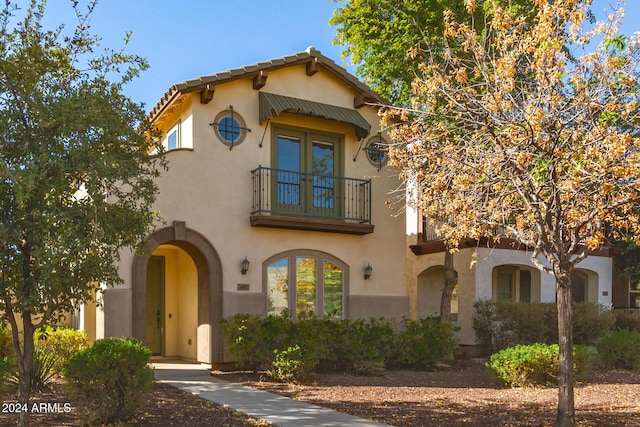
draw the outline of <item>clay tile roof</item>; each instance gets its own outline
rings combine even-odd
[[[381,98],[370,90],[371,89],[329,58],[323,55],[313,47],[309,47],[305,51],[266,61],[196,78],[172,85],[149,113],[149,118],[153,121],[157,120],[170,105],[183,94],[199,91],[211,84],[217,84],[242,78],[252,77],[261,72],[314,61],[318,61],[320,65],[350,86],[359,94],[366,94],[370,98],[379,102],[383,102]]]

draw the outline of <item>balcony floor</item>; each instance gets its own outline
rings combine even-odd
[[[360,223],[328,220],[322,219],[288,216],[268,215],[250,215],[250,225],[256,227],[262,227],[288,229],[311,231],[330,232],[343,234],[364,235],[373,233],[374,229],[374,225],[366,223]]]

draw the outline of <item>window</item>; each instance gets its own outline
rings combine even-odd
[[[338,260],[327,254],[311,251],[296,251],[273,257],[265,262],[265,275],[267,294],[268,314],[276,315],[288,310],[293,319],[320,317],[335,319],[343,318],[344,314],[345,286],[347,267]]]
[[[532,301],[532,274],[530,270],[511,266],[502,266],[494,268],[494,285],[493,292],[495,301],[507,301],[528,303]]]
[[[370,138],[365,147],[365,151],[368,159],[373,165],[379,168],[386,164],[387,158],[387,149],[388,145],[386,141],[378,135]]]
[[[232,146],[238,145],[244,141],[248,130],[242,117],[236,112],[232,110],[224,110],[217,115],[213,123],[211,123],[217,136],[225,145]]]
[[[272,136],[272,148],[273,168],[278,170],[273,174],[273,204],[277,211],[281,212],[301,214],[311,216],[319,216],[330,217],[340,216],[341,189],[337,177],[341,176],[342,166],[342,139],[340,135],[305,130],[297,128],[274,126]]]
[[[582,303],[588,301],[587,289],[587,285],[588,281],[586,274],[579,272],[573,272],[571,275],[572,299],[573,302]]]
[[[181,147],[181,137],[180,133],[181,129],[181,121],[178,121],[167,133],[163,142],[163,145],[166,150],[173,150]]]

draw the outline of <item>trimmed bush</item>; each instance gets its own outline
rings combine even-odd
[[[273,371],[276,358],[281,357],[275,364],[281,366],[299,357],[292,349],[304,349],[305,370],[312,366],[320,370],[350,372],[362,375],[382,375],[387,365],[419,369],[431,369],[439,361],[450,360],[457,344],[453,337],[454,326],[449,323],[440,323],[437,319],[403,320],[401,332],[396,333],[393,322],[389,319],[349,320],[335,320],[312,318],[292,322],[284,316],[269,316],[265,318],[244,314],[240,314],[222,320],[222,330],[231,356],[235,357],[240,367]]]
[[[488,354],[494,353],[500,350],[520,344],[531,344],[537,342],[552,344],[558,342],[557,318],[557,309],[555,303],[527,303],[497,302],[490,300],[479,300],[474,304],[475,310],[473,321],[473,326],[478,342]],[[615,321],[615,314],[602,306],[594,303],[573,303],[573,320],[574,344],[594,344],[599,338],[613,329]]]
[[[380,375],[384,373],[384,367],[395,346],[395,331],[390,320],[373,318],[368,320],[359,319],[351,320],[329,321],[325,329],[327,334],[324,339],[327,343],[326,365],[332,370],[350,372],[360,375]]]
[[[601,338],[597,345],[598,352],[605,366],[612,368],[634,370],[640,370],[640,332],[623,329],[611,333]]]
[[[105,424],[128,419],[132,416],[139,405],[141,397],[149,391],[154,381],[153,372],[148,365],[150,360],[151,352],[138,341],[130,338],[107,338],[95,342],[91,348],[76,353],[63,367],[63,373],[68,382],[70,394],[76,398],[85,409],[88,423],[93,424]]]
[[[523,387],[546,386],[557,384],[559,369],[559,350],[556,344],[550,345],[537,343],[529,345],[519,345],[505,349],[491,356],[489,361],[485,366],[492,377],[504,385],[511,387]],[[583,377],[589,371],[591,354],[585,346],[574,346],[574,374],[578,379]]]
[[[603,336],[614,330],[616,316],[611,309],[606,309],[600,305],[592,303],[573,303],[573,339],[576,344],[581,344],[594,345]]]
[[[290,331],[291,322],[284,315],[263,317],[246,314],[238,314],[221,320],[223,335],[226,339],[229,353],[237,361],[239,366],[252,370],[269,369],[274,359],[273,350],[286,348],[285,343]]]
[[[453,360],[453,354],[457,347],[457,341],[452,334],[456,328],[453,324],[446,322],[440,322],[438,318],[430,317],[417,320],[403,319],[400,332],[397,339],[396,350],[396,358],[394,362],[398,367],[414,369],[429,370],[433,369],[438,362]]]
[[[615,319],[614,330],[618,330],[627,329],[631,331],[635,331],[640,332],[640,317],[636,313],[635,309],[628,310],[622,309],[614,310]]]

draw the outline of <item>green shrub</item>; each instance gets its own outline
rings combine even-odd
[[[327,328],[328,334],[326,338],[328,345],[327,363],[333,370],[350,372],[361,375],[379,375],[384,372],[384,364],[389,357],[394,345],[395,333],[391,320],[373,318],[368,320],[359,319],[334,321]]]
[[[450,359],[457,344],[453,337],[454,326],[449,323],[441,323],[434,319],[424,319],[417,321],[403,320],[402,331],[397,335],[393,323],[390,319],[348,320],[339,320],[307,318],[292,323],[285,315],[263,317],[239,314],[222,320],[222,331],[230,353],[241,366],[253,369],[274,370],[274,363],[283,365],[289,359],[295,359],[295,352],[286,350],[297,346],[305,351],[306,369],[316,368],[323,370],[350,372],[362,375],[381,375],[388,364],[421,369],[431,369],[438,361]],[[278,355],[281,359],[276,362]]]
[[[306,379],[316,366],[317,360],[313,354],[297,345],[281,351],[274,350],[274,359],[269,373],[275,380],[287,383],[298,383]]]
[[[139,405],[141,397],[150,390],[154,380],[152,371],[148,365],[150,360],[151,352],[138,341],[130,338],[109,338],[96,341],[91,348],[76,353],[63,367],[63,373],[68,383],[70,392],[81,404],[87,413],[88,422],[92,424],[101,424],[125,420],[131,417]]]
[[[54,353],[47,352],[41,348],[35,346],[34,350],[32,366],[30,377],[30,382],[31,390],[36,391],[47,390],[49,381],[56,375],[53,369],[57,359],[57,355]]]
[[[268,369],[273,361],[273,350],[287,347],[285,343],[290,333],[291,323],[285,314],[277,316],[260,317],[256,315],[238,314],[221,320],[222,333],[226,340],[229,353],[237,362],[239,366],[254,370]]]
[[[573,337],[574,343],[591,345],[596,343],[601,337],[611,332],[614,328],[616,316],[611,309],[605,309],[602,305],[591,303],[573,303]]]
[[[432,370],[438,362],[452,360],[454,351],[457,347],[457,341],[452,334],[457,327],[448,322],[440,322],[438,318],[429,317],[416,320],[404,318],[401,325],[401,330],[398,335],[396,346],[396,357],[393,363],[399,367],[415,369]]]
[[[486,365],[487,369],[491,376],[506,386],[517,387],[546,386],[556,384],[558,380],[559,366],[559,355],[558,344],[548,345],[539,343],[528,345],[518,345],[502,350],[491,356],[489,361]],[[574,349],[574,372],[577,378],[581,378],[588,372],[590,364],[590,353],[586,347],[577,345]]]
[[[502,349],[521,344],[531,344],[537,342],[552,344],[558,342],[557,316],[557,309],[555,303],[527,303],[497,302],[490,300],[479,300],[474,304],[475,310],[473,321],[473,326],[478,342],[488,354],[494,353]],[[574,344],[593,344],[602,336],[614,329],[615,315],[609,310],[600,305],[592,303],[573,303],[573,320]]]
[[[640,332],[640,318],[634,309],[629,310],[621,309],[613,310],[615,317],[614,330],[627,329],[631,331],[636,331]]]
[[[15,352],[13,347],[12,334],[10,329],[0,328],[0,398],[2,397],[10,391],[15,388],[16,369],[15,358]]]
[[[494,339],[498,325],[497,324],[496,303],[489,299],[479,299],[474,304],[474,315],[472,321],[472,326],[475,332],[477,341],[485,354],[489,354],[496,350],[494,343]]]
[[[8,392],[14,388],[14,383],[10,380],[15,374],[15,366],[13,362],[6,356],[2,356],[4,357],[0,357],[0,398],[3,398]]]
[[[603,362],[606,367],[633,370],[640,370],[640,332],[623,329],[611,333],[601,338],[597,345],[597,348]]]
[[[34,335],[35,345],[35,349],[55,356],[55,360],[50,370],[56,375],[61,374],[63,365],[76,353],[82,350],[89,348],[90,344],[89,340],[85,331],[76,330],[66,327],[56,328],[49,326],[45,326],[37,331]]]

